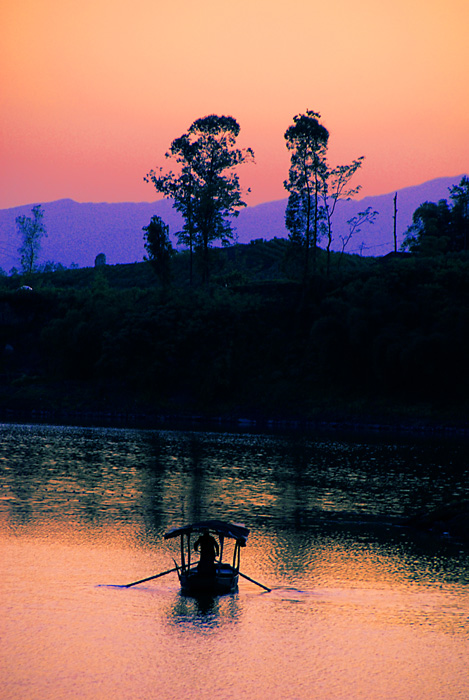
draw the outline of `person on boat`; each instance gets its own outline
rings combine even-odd
[[[200,550],[200,559],[198,565],[198,570],[207,574],[215,574],[215,559],[219,552],[219,547],[215,538],[211,536],[208,530],[204,530],[201,535],[194,544],[194,549],[196,552]]]

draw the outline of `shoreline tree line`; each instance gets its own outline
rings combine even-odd
[[[194,121],[186,133],[173,140],[165,157],[176,167],[165,171],[162,167],[148,173],[143,179],[171,201],[184,220],[183,229],[175,234],[179,244],[189,252],[189,280],[192,285],[194,278],[194,257],[199,262],[202,284],[208,283],[210,274],[210,250],[216,240],[226,247],[233,244],[234,235],[232,221],[246,205],[237,170],[240,165],[255,162],[252,148],[240,149],[235,146],[240,130],[238,122],[231,116],[210,115]],[[288,232],[290,272],[305,284],[317,271],[317,256],[320,242],[325,242],[327,274],[330,270],[334,215],[338,201],[351,199],[359,193],[361,185],[352,186],[350,182],[363,165],[364,155],[346,165],[330,166],[327,156],[329,132],[320,121],[321,115],[311,109],[302,114],[296,115],[284,135],[286,146],[290,154],[290,168],[284,186],[288,193],[285,221]],[[412,224],[407,230],[401,250],[427,255],[465,250],[469,244],[469,180],[465,175],[459,184],[450,188],[450,206],[445,199],[437,203],[423,202],[414,213]],[[38,261],[42,238],[47,235],[42,205],[34,205],[31,217],[21,216],[16,218],[17,232],[21,238],[20,253],[20,269],[23,274],[64,269],[61,264],[49,261],[39,267]],[[162,286],[166,288],[171,284],[171,268],[176,251],[171,244],[169,228],[161,218],[155,215],[143,229],[144,245],[147,255]],[[373,224],[378,214],[370,207],[348,220],[348,233],[340,236],[342,256],[351,238],[365,225]],[[103,264],[102,255],[96,261],[96,266]],[[14,267],[11,274],[19,274]]]
[[[193,282],[193,254],[201,259],[202,283],[208,282],[210,270],[209,248],[214,241],[220,241],[223,246],[230,245],[234,236],[230,218],[239,216],[240,209],[246,205],[236,169],[239,165],[254,161],[254,152],[250,149],[238,149],[235,144],[241,127],[233,117],[211,115],[194,122],[187,132],[173,141],[165,157],[176,165],[176,170],[151,170],[143,179],[154,185],[156,191],[171,199],[176,210],[182,214],[185,222],[182,231],[175,233],[179,243],[188,247],[190,255],[190,281]],[[320,122],[320,114],[307,109],[305,114],[296,115],[284,135],[286,146],[291,154],[289,173],[284,185],[289,194],[285,217],[291,245],[290,256],[297,259],[303,283],[316,271],[317,250],[320,239],[326,238],[327,266],[329,271],[333,233],[333,217],[338,200],[353,198],[360,190],[360,186],[351,187],[350,181],[363,164],[364,155],[349,164],[331,167],[327,159],[329,132]],[[148,257],[164,285],[169,284],[172,251],[168,227],[160,217],[154,215],[149,225],[144,228]],[[342,238],[342,252],[360,226],[373,223],[378,213],[369,208],[349,221],[349,235]]]

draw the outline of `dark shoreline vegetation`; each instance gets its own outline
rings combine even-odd
[[[401,255],[371,258],[334,253],[328,266],[325,252],[319,249],[317,270],[306,285],[291,280],[298,277],[287,240],[277,239],[211,250],[211,278],[204,286],[195,274],[193,286],[188,283],[188,253],[177,253],[172,262],[172,285],[161,286],[149,262],[6,277],[0,279],[0,311],[1,325],[0,414],[4,419],[31,418],[72,421],[74,417],[159,421],[167,419],[261,425],[321,426],[467,430],[469,375],[467,352],[469,341],[469,257],[465,252],[437,256]]]

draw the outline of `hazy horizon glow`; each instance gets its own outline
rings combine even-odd
[[[83,0],[79,3],[53,0],[4,0],[0,8],[0,125],[0,209],[69,197],[78,201],[154,201],[157,192],[142,179],[149,170],[165,164],[164,154],[172,140],[186,131],[194,119],[213,113],[233,115],[241,125],[240,145],[254,148],[257,163],[240,168],[241,185],[252,190],[246,202],[251,205],[287,196],[282,184],[288,172],[289,157],[283,136],[294,115],[312,109],[319,112],[330,133],[329,157],[332,165],[346,163],[363,154],[367,158],[354,183],[363,185],[361,196],[381,194],[443,176],[452,176],[469,171],[469,92],[467,88],[469,5],[466,0],[397,0],[391,1],[293,0],[288,5],[262,0],[239,0],[235,7],[212,0],[169,2],[142,0]]]

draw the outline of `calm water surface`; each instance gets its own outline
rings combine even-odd
[[[99,700],[245,699],[250,700],[449,700],[469,698],[469,546],[414,532],[399,525],[402,517],[456,498],[468,498],[468,443],[452,440],[398,439],[286,436],[0,425],[0,554],[3,568],[0,580],[0,697],[4,700],[90,699]],[[161,540],[167,528],[206,517],[244,522],[251,530],[247,548],[242,552],[241,571],[274,589],[269,593],[243,579],[237,594],[203,601],[182,597],[174,574],[128,589],[118,586],[172,567],[178,544]]]

